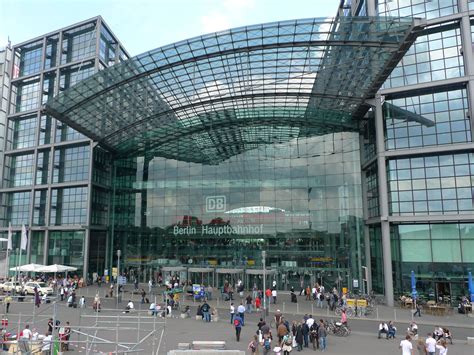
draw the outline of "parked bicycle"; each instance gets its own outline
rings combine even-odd
[[[326,328],[329,334],[330,334],[338,336],[349,336],[351,332],[350,328],[340,322],[335,322],[332,320],[327,323]]]

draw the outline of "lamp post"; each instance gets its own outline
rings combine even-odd
[[[117,281],[116,279],[117,287],[117,305],[118,307],[119,299],[119,286],[120,268],[120,264],[121,250],[117,250]]]
[[[264,313],[263,317],[266,322],[267,309],[266,300],[266,251],[262,251],[263,272],[263,307]]]
[[[368,282],[368,276],[367,278],[368,272],[368,270],[366,266],[362,266],[363,275],[362,276],[362,292],[365,296],[365,294],[369,294],[368,290],[366,288],[366,282]]]

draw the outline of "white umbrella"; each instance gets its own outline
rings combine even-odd
[[[56,264],[52,264],[54,265],[43,266],[37,270],[38,272],[51,273],[58,273],[70,271],[75,271],[78,269],[75,267],[69,266]]]
[[[16,267],[14,267],[10,268],[11,271],[30,272],[38,272],[40,268],[44,267],[44,265],[31,263],[33,264],[27,264]]]

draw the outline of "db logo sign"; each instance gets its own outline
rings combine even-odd
[[[226,208],[226,196],[210,196],[206,197],[206,212],[225,212]]]

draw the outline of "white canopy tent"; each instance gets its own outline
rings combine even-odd
[[[15,267],[10,268],[10,271],[30,272],[38,272],[38,269],[44,267],[44,265],[31,263],[33,264],[27,264]]]
[[[37,272],[52,273],[58,273],[71,271],[75,271],[78,269],[75,267],[57,264],[52,264],[54,265],[42,266],[36,270]]]

